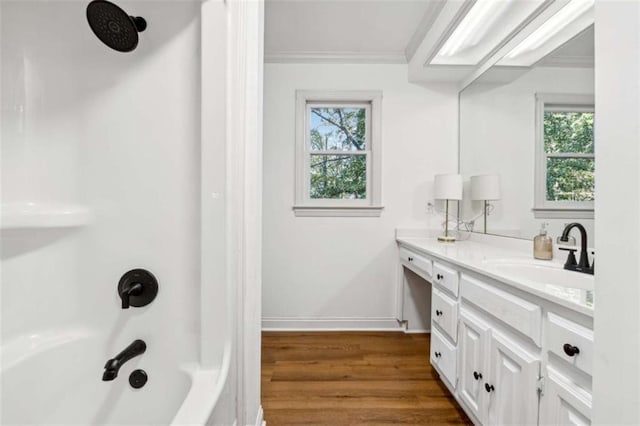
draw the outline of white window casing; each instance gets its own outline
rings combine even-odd
[[[380,215],[383,208],[381,200],[381,153],[381,111],[382,91],[317,91],[297,90],[296,94],[295,175],[295,203],[293,207],[296,216],[347,216],[376,217]],[[366,156],[366,199],[311,199],[310,194],[310,163],[312,155],[335,155],[344,156],[357,155]],[[322,151],[310,149],[310,114],[313,107],[366,108],[366,149],[362,151]]]
[[[594,219],[594,201],[553,201],[547,200],[547,157],[562,158],[595,158],[594,154],[567,153],[547,154],[544,147],[544,119],[545,111],[590,112],[594,112],[594,96],[577,94],[536,94],[535,131],[535,174],[534,205],[533,210],[535,218],[566,219]]]

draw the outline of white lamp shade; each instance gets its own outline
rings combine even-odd
[[[434,180],[434,198],[444,200],[462,200],[462,176],[459,174],[441,174],[439,175],[435,175]]]
[[[490,175],[479,175],[470,177],[471,191],[471,200],[499,200],[501,196],[500,185],[500,176],[496,174]]]

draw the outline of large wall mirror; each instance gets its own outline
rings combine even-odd
[[[587,227],[590,247],[594,241],[593,226],[595,189],[594,123],[594,26],[592,22],[569,33],[570,22],[560,38],[548,31],[534,41],[527,38],[460,92],[460,171],[465,181],[464,199],[461,205],[461,215],[469,230],[532,240],[544,222],[554,240],[561,234],[565,224],[576,221]],[[483,212],[487,207],[486,228]]]

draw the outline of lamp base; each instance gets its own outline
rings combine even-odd
[[[456,240],[456,238],[452,236],[440,236],[436,239],[441,242],[455,242]]]

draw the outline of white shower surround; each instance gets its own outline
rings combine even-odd
[[[243,399],[255,400],[255,389],[237,389],[256,378],[242,377],[241,365],[259,359],[248,343],[242,359],[234,342],[243,339],[244,330],[235,330],[237,320],[247,315],[242,297],[236,303],[236,284],[247,290],[252,283],[236,281],[243,271],[256,273],[258,264],[244,264],[233,256],[256,251],[246,245],[259,242],[259,234],[242,235],[254,226],[246,221],[259,189],[252,180],[260,173],[237,168],[251,162],[250,134],[237,132],[243,124],[228,108],[238,107],[259,133],[259,114],[251,117],[251,81],[256,65],[231,63],[257,34],[242,26],[231,30],[229,26],[262,17],[261,3],[250,7],[213,0],[199,1],[124,0],[117,3],[129,13],[144,16],[149,24],[136,51],[125,55],[111,51],[94,37],[84,19],[85,1],[11,1],[1,0],[0,9],[2,40],[2,226],[2,343],[2,423],[115,424],[226,424],[258,411],[257,423],[261,423],[260,407],[246,407]],[[115,288],[121,274],[137,266],[149,269],[159,278],[160,290],[157,299],[147,307],[122,310]],[[124,365],[114,382],[101,382],[103,364],[137,337],[147,341],[147,352]],[[136,391],[128,385],[128,374],[137,367],[148,371],[149,384]],[[255,366],[244,367],[247,377]]]

